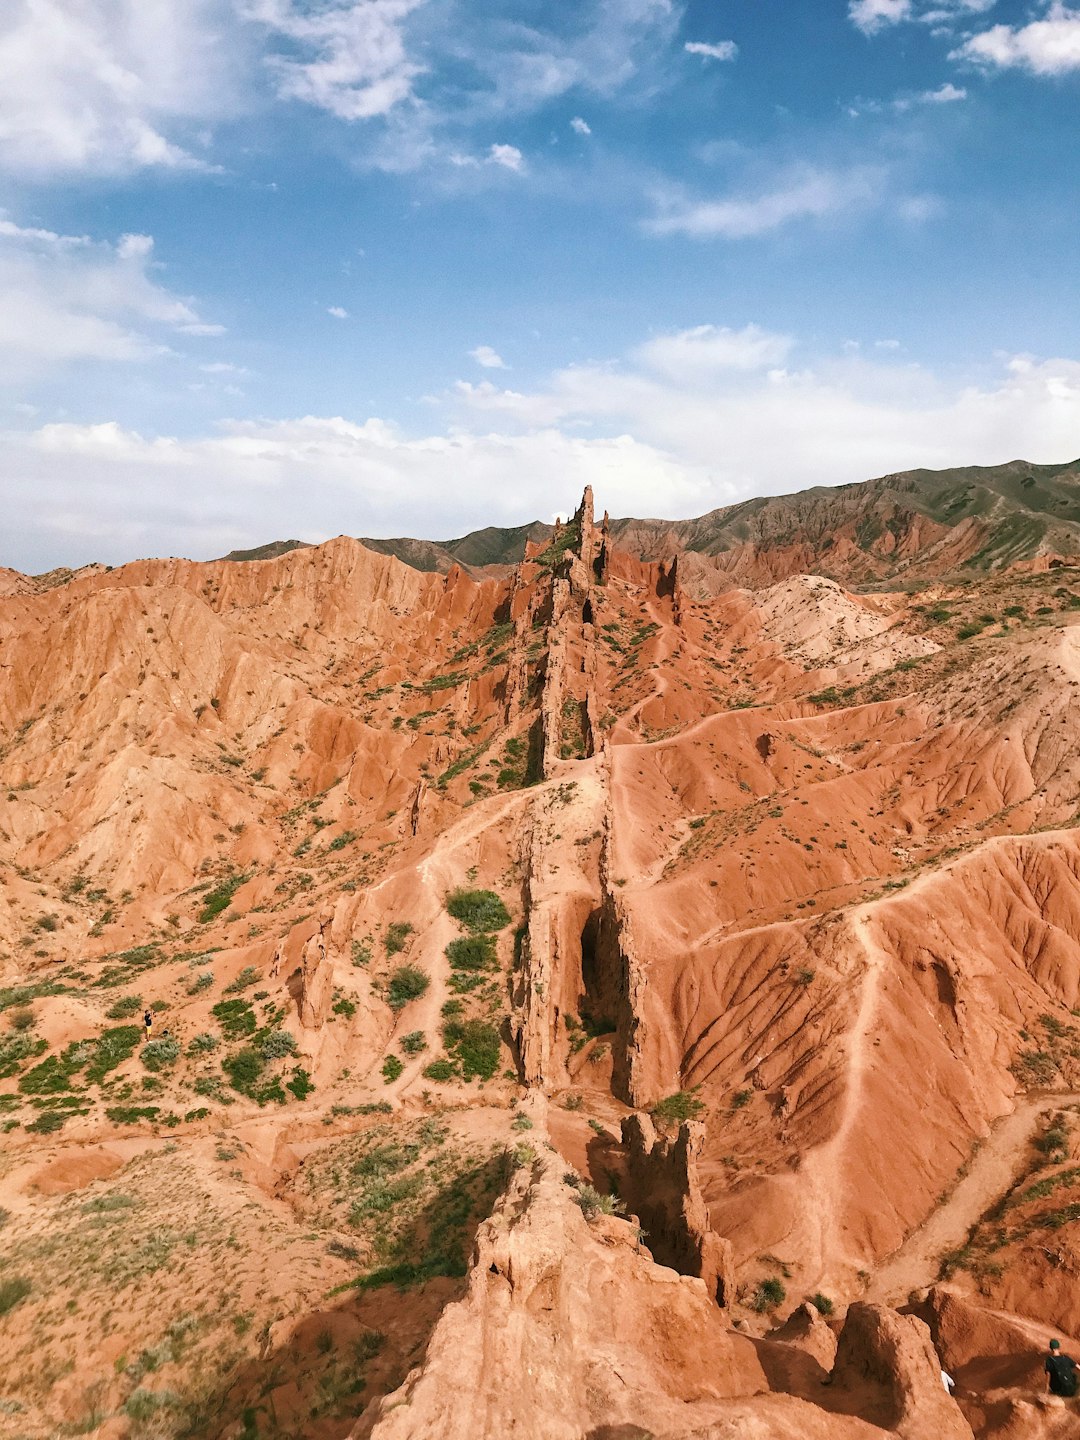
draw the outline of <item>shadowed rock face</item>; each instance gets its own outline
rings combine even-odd
[[[1038,553],[1009,568],[1011,511],[975,503],[1039,498],[1012,472],[800,498],[794,538],[771,501],[723,520],[735,550],[627,549],[587,496],[566,525],[524,536],[525,558],[496,572],[423,572],[345,538],[243,563],[155,561],[61,577],[0,576],[0,1200],[6,1215],[1,1324],[17,1433],[40,1437],[91,1425],[117,1440],[171,1427],[209,1436],[550,1436],[1064,1437],[1074,1410],[1037,1402],[1046,1341],[1080,1332],[1080,1028],[1080,627],[1080,569]],[[829,525],[851,561],[965,567],[917,590],[876,583],[872,593],[813,572]],[[1045,514],[1067,529],[1071,473],[1033,474]],[[896,524],[843,539],[847,508],[874,493]],[[934,1383],[934,1347],[959,1386],[956,1404]],[[144,1008],[175,1044],[141,1046]],[[973,552],[976,521],[997,539]]]

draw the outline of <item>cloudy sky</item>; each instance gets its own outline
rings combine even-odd
[[[612,513],[687,516],[754,494],[841,483],[904,468],[1080,456],[1080,147],[1080,8],[1038,0],[351,0],[5,0],[0,22],[0,563],[26,570],[151,554],[211,555],[273,538],[408,534],[439,538],[566,511],[587,481]]]

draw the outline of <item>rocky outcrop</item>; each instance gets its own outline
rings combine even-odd
[[[973,1432],[955,1400],[948,1395],[941,1377],[941,1362],[932,1343],[929,1327],[915,1316],[901,1315],[882,1306],[857,1301],[850,1306],[839,1340],[832,1378],[838,1407],[865,1417],[907,1440],[973,1440]]]
[[[622,1195],[631,1210],[639,1217],[650,1250],[656,1260],[684,1274],[699,1276],[718,1305],[727,1308],[734,1302],[736,1286],[732,1245],[713,1230],[697,1176],[697,1164],[705,1137],[704,1127],[694,1122],[682,1124],[674,1137],[660,1137],[648,1115],[636,1114],[622,1120],[622,1136],[626,1152],[626,1170]]]
[[[400,1389],[375,1404],[352,1433],[355,1440],[554,1440],[651,1435],[657,1440],[734,1440],[756,1435],[775,1440],[868,1440],[883,1433],[858,1420],[831,1415],[794,1396],[762,1394],[768,1386],[751,1341],[728,1330],[701,1282],[656,1266],[636,1247],[633,1226],[603,1216],[589,1223],[554,1159],[540,1158],[515,1171],[491,1218],[480,1226],[465,1299],[447,1306],[434,1332],[422,1366],[412,1371]]]
[[[301,964],[301,988],[299,1000],[299,1017],[301,1025],[306,1029],[317,1030],[324,1025],[329,1014],[333,995],[334,977],[334,964],[329,949],[329,934],[332,923],[330,915],[320,918],[319,926],[304,945]]]
[[[769,1334],[769,1339],[799,1350],[813,1358],[824,1371],[829,1372],[835,1363],[837,1348],[837,1335],[818,1309],[808,1301],[796,1308],[784,1323]]]

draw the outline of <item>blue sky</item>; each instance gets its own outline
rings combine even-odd
[[[0,24],[0,482],[6,501],[0,563],[24,569],[174,552],[201,558],[287,534],[315,540],[337,533],[442,536],[564,512],[587,481],[612,513],[690,515],[751,495],[854,480],[908,467],[1080,456],[1077,254],[1080,9],[1033,0],[581,0],[573,6],[502,0],[7,0]]]

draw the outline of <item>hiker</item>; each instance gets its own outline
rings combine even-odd
[[[952,1376],[942,1367],[941,1372],[942,1382],[947,1394],[952,1397],[955,1387],[955,1382]]]
[[[144,1025],[144,1040],[149,1041],[151,1034],[153,1022],[153,1018],[152,1011],[148,1008],[144,1013],[143,1021]]]
[[[1052,1394],[1066,1398],[1075,1396],[1077,1392],[1077,1364],[1072,1358],[1061,1351],[1060,1340],[1052,1339],[1049,1344],[1049,1352],[1046,1358],[1044,1368],[1048,1376],[1049,1389]]]

